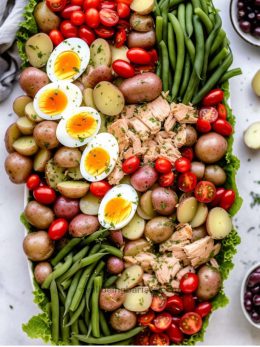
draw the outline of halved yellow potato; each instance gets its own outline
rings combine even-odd
[[[146,15],[152,12],[155,4],[154,1],[155,0],[133,0],[133,1],[130,6],[131,10],[132,10],[137,13],[141,15]]]
[[[130,240],[135,240],[139,239],[143,235],[145,227],[145,220],[142,218],[137,214],[135,214],[133,218],[128,225],[127,225],[122,229],[122,233],[124,237]]]
[[[116,282],[116,288],[120,289],[125,290],[133,288],[142,280],[143,274],[143,270],[141,266],[137,265],[132,265],[123,271],[123,272]]]
[[[28,103],[25,107],[25,114],[27,118],[34,122],[40,122],[44,120],[40,117],[39,117],[34,108],[33,103],[34,102],[32,102]]]
[[[197,211],[198,203],[195,197],[190,197],[186,199],[185,199],[179,203],[178,207],[177,208],[177,220],[181,223],[187,223],[191,222],[193,218],[194,218]]]
[[[207,218],[208,213],[208,209],[207,205],[203,203],[199,203],[198,206],[196,213],[194,217],[191,222],[191,226],[192,228],[196,228],[204,224]]]
[[[218,207],[214,207],[216,208],[211,209],[208,215],[206,223],[206,226],[208,234],[214,239],[218,240],[220,239],[224,239],[232,230],[232,221],[230,216],[227,211],[222,208]]]
[[[16,123],[12,123],[7,129],[5,135],[5,146],[8,153],[10,153],[14,152],[13,144],[18,138],[22,136],[22,134],[19,128]]]
[[[18,139],[13,143],[13,147],[19,154],[27,156],[31,156],[35,154],[38,151],[38,147],[33,136],[23,136]]]
[[[126,294],[125,300],[124,301],[123,306],[130,311],[139,312],[143,312],[148,310],[151,305],[152,301],[152,295],[148,287],[140,287],[142,286],[134,288],[134,290],[129,290]]]
[[[125,100],[123,95],[121,91],[115,86],[111,83],[106,81],[101,81],[103,82],[98,83],[94,89],[93,95],[94,99],[94,102],[98,110],[104,114],[110,116],[115,116],[121,113],[123,109],[125,104]]]
[[[98,215],[98,212],[100,204],[102,199],[95,196],[88,192],[89,193],[85,196],[81,198],[80,203],[80,209],[82,213],[90,215]]]
[[[87,194],[89,188],[89,184],[87,182],[79,181],[65,181],[57,184],[57,188],[58,190],[64,197],[74,199],[81,198]]]
[[[101,38],[99,38],[94,41],[93,42],[90,47],[90,58],[91,64],[95,67],[103,65],[108,66],[112,65],[111,64],[111,52],[110,47],[107,41]]]
[[[22,133],[22,134],[27,135],[31,135],[36,124],[26,117],[20,117],[17,121],[16,123],[19,129]]]
[[[25,115],[25,108],[28,103],[32,102],[32,98],[26,95],[21,95],[23,96],[19,96],[14,100],[13,105],[13,110],[19,118],[20,117],[24,117]]]
[[[33,167],[35,171],[40,172],[44,172],[48,161],[50,160],[51,156],[52,155],[50,150],[46,149],[40,149],[34,158],[34,160]]]

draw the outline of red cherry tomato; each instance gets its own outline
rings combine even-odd
[[[149,346],[149,336],[146,332],[142,332],[140,333],[136,336],[134,340],[134,344],[138,346]]]
[[[174,316],[172,318],[172,323],[173,323],[178,327],[179,327],[180,319],[180,317]]]
[[[130,14],[130,8],[127,4],[123,3],[118,3],[117,8],[117,12],[119,16],[119,18],[125,18],[129,16]]]
[[[214,123],[213,124],[213,129],[218,133],[224,136],[230,136],[233,132],[233,128],[231,124],[227,121],[223,119],[219,119]]]
[[[70,19],[72,24],[77,26],[81,26],[85,21],[85,15],[83,11],[76,11],[74,12],[73,12]]]
[[[81,9],[81,7],[77,5],[68,5],[68,7],[67,5],[65,9],[64,7],[64,9],[61,13],[61,17],[65,19],[70,19],[71,16],[73,12],[78,11],[82,10]]]
[[[78,31],[77,27],[72,24],[69,20],[64,20],[66,21],[61,22],[60,27],[61,32],[65,38],[77,37],[78,35]]]
[[[185,172],[180,175],[178,179],[178,186],[179,190],[180,190],[187,193],[192,191],[195,189],[197,182],[197,178],[195,174],[191,172]]]
[[[48,230],[48,234],[51,239],[54,240],[58,240],[62,238],[66,233],[68,230],[69,225],[68,224],[67,220],[63,218],[58,218],[52,222]]]
[[[156,345],[156,346],[160,345],[169,346],[170,341],[168,335],[167,335],[163,333],[159,333],[155,334],[152,334],[149,339],[150,345]]]
[[[160,314],[154,319],[154,324],[157,328],[163,330],[161,331],[167,330],[170,326],[172,322],[172,317],[169,313],[165,312],[164,312]]]
[[[224,98],[224,92],[220,89],[218,88],[211,91],[203,98],[202,103],[205,106],[213,106],[218,104],[222,102]]]
[[[149,324],[148,325],[148,326],[151,332],[155,333],[159,333],[163,332],[163,330],[155,326],[155,324],[151,323]]]
[[[157,51],[155,49],[151,49],[153,50],[148,51],[149,56],[150,54],[151,62],[152,64],[156,64],[157,63],[159,58],[158,55]]]
[[[130,30],[130,24],[127,20],[121,19],[120,18],[117,24],[117,28],[120,29],[125,29],[126,31]]]
[[[162,187],[167,187],[172,186],[174,182],[175,176],[173,172],[168,172],[170,173],[160,175],[159,180],[159,185]]]
[[[218,113],[216,109],[217,108],[211,107],[202,107],[199,111],[199,118],[209,121],[211,123],[215,122],[218,118]]]
[[[65,7],[67,2],[66,0],[46,0],[46,4],[51,11],[56,12],[62,11]]]
[[[197,275],[193,273],[187,273],[181,278],[180,283],[180,288],[183,293],[188,294],[195,292],[198,287],[199,281],[199,279]]]
[[[26,185],[29,190],[33,190],[39,187],[39,186],[41,182],[41,181],[40,177],[36,174],[33,174],[29,176],[26,182]]]
[[[177,315],[183,311],[183,302],[182,298],[178,295],[173,295],[167,299],[166,309],[170,311],[173,315]]]
[[[191,167],[191,163],[190,160],[184,157],[181,157],[175,161],[175,168],[177,172],[184,173],[190,171]]]
[[[155,162],[155,170],[160,173],[165,174],[170,173],[172,169],[172,165],[170,161],[168,159],[164,158],[158,158]]]
[[[127,39],[126,30],[124,28],[120,28],[116,33],[115,40],[115,46],[118,48],[122,47],[126,41]]]
[[[106,181],[99,181],[97,182],[92,182],[90,185],[90,191],[94,196],[99,197],[104,197],[107,192],[112,188],[110,184]]]
[[[119,17],[116,11],[110,9],[104,8],[102,9],[101,9],[99,13],[100,17],[100,20],[103,25],[107,27],[113,27],[118,23],[119,19]]]
[[[236,195],[234,191],[232,190],[226,190],[222,196],[220,200],[220,202],[219,206],[224,209],[227,210],[229,210],[232,206],[235,201],[236,197]]]
[[[84,2],[84,0],[70,0],[70,3],[73,5],[77,5],[82,6]]]
[[[226,120],[227,116],[227,112],[226,108],[224,104],[219,104],[217,108],[218,112],[218,116],[221,120],[222,119]]]
[[[181,319],[180,324],[180,329],[184,334],[191,335],[195,334],[201,330],[202,326],[202,319],[200,315],[198,313],[194,312],[190,312],[185,314],[184,315]]]
[[[98,27],[100,23],[100,18],[98,10],[94,8],[90,8],[86,10],[85,15],[85,20],[87,25],[91,28],[98,28]]]
[[[182,299],[183,299],[184,312],[193,312],[195,309],[195,300],[193,296],[194,295],[188,294],[184,295],[183,295]]]
[[[176,344],[181,344],[184,338],[183,334],[177,325],[172,322],[170,326],[167,330],[166,332],[169,337],[170,340]]]
[[[201,317],[202,318],[206,317],[208,315],[212,312],[212,304],[209,302],[202,302],[201,304],[200,302],[195,310],[195,312],[199,314]]]
[[[102,1],[100,5],[100,9],[107,9],[116,10],[116,3],[113,1]]]
[[[135,74],[134,68],[127,62],[123,60],[117,59],[119,60],[115,60],[112,65],[113,70],[121,77],[126,78],[130,78],[134,76]]]
[[[130,48],[127,52],[127,58],[133,63],[143,65],[150,64],[151,62],[151,56],[148,52],[141,48]]]
[[[86,26],[81,26],[79,30],[79,37],[82,39],[90,46],[93,41],[95,40],[96,36],[94,32]]]
[[[215,185],[211,182],[207,181],[200,181],[196,186],[194,194],[197,200],[202,203],[209,203],[213,201],[216,194],[216,189]]]
[[[33,191],[33,195],[36,201],[45,205],[53,204],[56,199],[56,195],[55,190],[47,186],[40,186]]]
[[[98,9],[100,6],[101,0],[85,0],[83,6],[84,10],[87,10],[89,8],[94,8]]]
[[[215,196],[213,200],[210,204],[211,207],[214,207],[219,206],[221,200],[226,190],[223,188],[218,188],[217,187]]]
[[[207,133],[211,131],[211,125],[209,121],[201,118],[198,118],[196,126],[198,131],[202,133]]]
[[[113,28],[109,28],[103,27],[102,26],[96,29],[95,30],[96,34],[100,37],[106,39],[106,38],[110,38],[114,35],[115,31]]]
[[[126,4],[130,6],[133,1],[134,0],[116,0],[117,3],[122,3]]]
[[[150,309],[147,313],[139,315],[138,318],[138,323],[143,326],[147,326],[148,325],[153,321],[155,317],[155,313],[151,310]]]
[[[140,160],[137,156],[133,156],[127,159],[123,162],[122,167],[123,172],[127,174],[131,174],[135,172],[140,166]]]
[[[193,160],[194,154],[193,149],[190,147],[185,147],[181,149],[181,151],[182,157],[186,158],[191,162]]]
[[[54,45],[55,46],[59,45],[64,39],[63,35],[62,34],[59,30],[54,29],[49,32],[49,36],[52,41]]]
[[[163,294],[157,294],[159,295],[154,295],[152,300],[151,309],[156,312],[160,312],[164,311],[165,308],[167,303],[167,297]]]

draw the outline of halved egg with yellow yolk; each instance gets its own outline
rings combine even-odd
[[[62,118],[58,125],[56,133],[59,142],[65,146],[72,147],[79,147],[84,145],[88,143],[98,132],[100,128],[101,123],[101,119],[99,113],[94,109],[90,107],[78,107],[78,108],[71,110],[66,116]]]
[[[48,84],[39,90],[36,95],[33,102],[34,106],[36,112],[41,118],[49,120],[56,120],[61,118],[70,110],[81,105],[82,101],[82,94],[80,89],[74,84],[67,82],[60,82],[58,83],[52,83]]]
[[[55,82],[60,81],[64,81],[71,82],[77,79],[86,69],[90,59],[90,52],[89,47],[85,41],[81,39],[77,38],[70,38],[65,40],[56,47],[52,53],[48,61],[47,66],[47,74],[51,81]]]
[[[106,133],[100,133],[93,138],[87,145],[83,153],[81,158],[80,169],[82,175],[87,181],[94,182],[102,180],[110,174],[114,168],[119,154],[119,150],[118,143],[116,139],[112,134]]]
[[[138,195],[134,188],[127,184],[121,184],[112,188],[104,197],[101,202],[98,213],[98,218],[100,223],[104,228],[111,229],[115,230],[120,229],[127,225],[133,218],[137,209],[138,203]]]

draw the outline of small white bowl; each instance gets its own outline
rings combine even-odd
[[[253,322],[253,321],[248,313],[245,308],[244,303],[244,295],[246,290],[246,286],[249,275],[257,268],[260,267],[260,263],[256,263],[248,270],[243,280],[241,288],[241,292],[240,297],[241,307],[244,314],[244,315],[250,324],[256,328],[260,329],[260,323],[257,323]]]

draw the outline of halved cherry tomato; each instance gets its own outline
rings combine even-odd
[[[150,345],[157,345],[155,346],[161,345],[168,346],[170,342],[168,335],[167,335],[163,333],[160,333],[156,334],[152,334],[149,339]]]
[[[191,163],[190,160],[185,157],[182,157],[178,158],[175,162],[175,168],[177,172],[184,173],[190,171],[191,167]]]
[[[196,186],[194,194],[197,200],[202,203],[209,203],[213,201],[215,197],[216,193],[216,189],[215,185],[211,182],[207,181],[200,181]]]
[[[84,0],[70,0],[70,3],[74,5],[77,5],[82,6],[84,2]]]
[[[134,0],[116,0],[117,3],[124,3],[130,6],[133,1]]]
[[[130,14],[130,8],[127,4],[123,3],[118,3],[117,6],[117,12],[120,18],[125,18],[129,16]]]
[[[105,194],[112,188],[110,184],[106,181],[102,180],[104,181],[92,182],[90,185],[90,192],[97,197],[104,197]]]
[[[223,119],[219,119],[214,123],[213,124],[213,129],[218,133],[224,136],[230,136],[233,132],[233,128],[231,124],[227,121]]]
[[[182,292],[186,294],[190,294],[196,291],[197,288],[199,283],[199,279],[197,275],[194,273],[187,273],[181,278],[180,283],[180,288]]]
[[[201,304],[200,302],[195,310],[196,314],[197,313],[203,318],[210,314],[212,310],[212,304],[209,302],[202,302]]]
[[[236,195],[234,191],[232,190],[226,190],[222,196],[220,200],[220,202],[219,206],[224,209],[227,210],[229,210],[232,206],[236,198]]]
[[[46,4],[51,11],[56,12],[62,11],[65,7],[67,3],[67,1],[65,0],[46,0]]]
[[[117,28],[120,29],[125,29],[127,31],[131,30],[130,29],[130,24],[127,20],[121,19],[120,18],[117,24]]]
[[[172,318],[172,323],[173,323],[178,327],[179,327],[180,319],[180,317],[174,316]]]
[[[38,188],[34,189],[33,194],[34,197],[36,201],[45,205],[53,204],[56,199],[56,195],[55,191],[51,187],[45,186],[39,186]]]
[[[78,35],[78,31],[77,27],[72,24],[69,20],[64,20],[66,21],[61,22],[60,27],[61,32],[65,38],[70,38],[79,36]]]
[[[181,319],[180,324],[180,329],[184,334],[191,335],[195,334],[201,330],[202,326],[202,319],[200,315],[198,313],[194,312],[190,312],[185,314],[184,315]]]
[[[155,49],[151,49],[153,50],[148,51],[149,56],[150,54],[151,62],[152,64],[156,64],[157,63],[159,58],[158,55],[157,51]]]
[[[184,312],[193,312],[195,309],[195,300],[193,296],[194,295],[188,294],[184,295],[183,295],[182,299],[183,299]]]
[[[224,98],[224,92],[220,89],[218,88],[211,91],[203,98],[202,103],[205,106],[213,106],[218,104],[221,103]]]
[[[182,156],[188,159],[189,159],[190,163],[193,159],[194,155],[193,149],[190,147],[185,147],[181,149],[181,152]]]
[[[221,200],[226,190],[223,188],[218,188],[217,187],[215,196],[213,200],[210,204],[211,207],[214,207],[219,206]]]
[[[159,185],[162,187],[167,187],[172,186],[174,182],[175,176],[173,172],[168,172],[170,173],[160,175],[159,180]]]
[[[127,38],[126,31],[124,28],[120,28],[116,33],[115,38],[115,46],[118,48],[122,47],[126,41]]]
[[[172,317],[169,313],[165,312],[164,312],[160,314],[154,319],[154,324],[157,328],[163,330],[161,331],[167,330],[170,326],[172,322]]]
[[[211,131],[211,125],[209,121],[201,118],[198,118],[196,126],[198,131],[202,133],[207,133]]]
[[[122,167],[123,172],[127,174],[131,174],[135,172],[140,166],[140,160],[137,156],[133,156],[131,157],[130,157],[123,162]]]
[[[209,121],[211,123],[215,122],[218,118],[218,110],[217,112],[216,108],[208,106],[209,107],[202,107],[199,111],[199,118]]]
[[[76,5],[69,5],[64,8],[64,9],[61,13],[61,17],[65,19],[70,19],[71,16],[73,12],[81,10],[81,7]]]
[[[102,1],[100,5],[100,9],[107,9],[116,10],[116,3],[113,1]]]
[[[197,182],[197,178],[195,174],[191,172],[185,172],[180,175],[178,179],[178,189],[184,192],[190,192],[194,190],[196,186]]]
[[[100,23],[100,18],[98,10],[94,8],[90,8],[86,10],[85,15],[85,20],[87,25],[91,28],[98,28],[98,27]]]
[[[111,27],[115,26],[118,22],[119,21],[119,17],[116,11],[110,9],[104,8],[102,8],[99,13],[100,17],[100,20],[103,25],[107,27]]]
[[[26,182],[26,185],[29,190],[33,190],[39,187],[39,186],[41,182],[41,181],[40,177],[36,174],[33,174],[29,176]]]
[[[149,346],[149,335],[147,333],[143,332],[139,333],[135,338],[134,341],[135,345],[140,346]]]
[[[182,342],[184,338],[183,334],[177,325],[172,322],[172,323],[168,329],[167,328],[167,332],[166,332],[169,337],[170,341],[175,343],[178,344],[182,343]]]
[[[158,158],[155,162],[155,170],[160,173],[166,174],[170,172],[171,172],[172,168],[172,164],[171,163],[168,159],[164,158]]]
[[[62,34],[59,30],[54,29],[49,32],[49,36],[52,41],[54,45],[55,46],[59,45],[64,39],[63,35]]]
[[[226,120],[227,116],[227,110],[225,105],[220,103],[217,108],[218,112],[219,119],[220,118]]]
[[[62,218],[58,218],[52,222],[48,230],[48,234],[51,239],[54,240],[58,240],[62,238],[66,233],[68,230],[69,225],[66,219]]]
[[[113,28],[108,28],[101,26],[97,28],[96,27],[95,31],[98,36],[102,38],[110,38],[114,35],[115,31]]]
[[[84,10],[87,10],[89,8],[94,8],[98,9],[100,7],[101,1],[102,0],[85,0],[83,6]]]
[[[155,324],[151,323],[149,323],[148,326],[151,332],[155,333],[159,333],[163,332],[163,330],[159,328],[156,327]]]
[[[156,312],[163,312],[166,307],[167,303],[167,299],[166,295],[162,294],[157,294],[159,295],[154,295],[152,300],[151,309]]]
[[[139,315],[138,318],[138,323],[143,326],[147,326],[148,325],[152,322],[155,317],[155,313],[151,310],[150,309],[147,313]]]
[[[93,41],[95,40],[96,36],[94,32],[86,26],[84,25],[80,27],[79,32],[79,37],[82,39],[90,46]]]
[[[83,11],[76,11],[74,12],[73,12],[70,18],[72,24],[77,26],[81,26],[85,21],[85,15]]]
[[[177,315],[183,311],[183,303],[182,298],[178,295],[173,295],[167,299],[166,309],[170,311],[172,314]]]
[[[148,52],[141,48],[130,48],[127,52],[127,58],[133,63],[143,65],[150,64],[151,62],[151,56]]]

